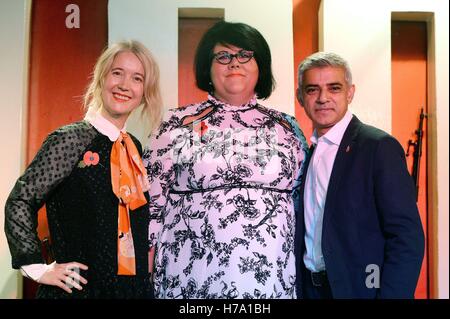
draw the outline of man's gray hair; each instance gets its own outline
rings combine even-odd
[[[302,105],[303,103],[302,93],[303,85],[303,79],[304,73],[308,70],[315,68],[327,67],[328,66],[341,68],[345,70],[345,79],[348,86],[352,86],[352,74],[348,62],[337,54],[330,52],[317,52],[304,59],[301,63],[298,68],[298,97]]]

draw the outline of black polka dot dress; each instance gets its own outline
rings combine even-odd
[[[112,190],[110,171],[110,155],[113,142],[85,120],[62,127],[49,135],[36,156],[25,172],[17,181],[5,205],[5,230],[12,257],[12,267],[17,269],[24,265],[44,262],[37,233],[37,212],[42,205],[46,204],[53,253],[57,263],[65,263],[75,261],[88,265],[89,269],[80,273],[88,282],[81,291],[72,288],[72,295],[55,286],[41,285],[38,290],[37,298],[150,298],[152,294],[148,272],[148,204],[130,212],[130,216],[136,256],[136,276],[117,276],[118,200]],[[138,140],[132,137],[137,148],[141,153],[141,146]]]

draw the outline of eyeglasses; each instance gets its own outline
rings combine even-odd
[[[254,55],[254,51],[240,50],[238,53],[234,54],[230,54],[229,52],[225,51],[221,51],[213,55],[214,59],[219,63],[223,65],[227,65],[230,64],[234,57],[235,58],[236,58],[239,63],[243,64],[248,62],[252,59]]]

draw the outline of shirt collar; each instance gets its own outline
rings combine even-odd
[[[317,135],[317,131],[315,129],[310,139],[311,143],[316,144],[317,144],[319,140],[326,140],[333,144],[339,146],[346,130],[353,116],[351,112],[348,109],[347,111],[342,119],[337,123],[325,134],[319,138]]]
[[[121,132],[126,133],[126,125],[120,130],[103,116],[101,115],[100,110],[94,110],[93,108],[89,108],[84,118],[87,121],[102,134],[106,136],[113,142],[117,140]]]

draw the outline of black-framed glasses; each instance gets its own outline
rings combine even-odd
[[[225,65],[230,64],[234,57],[235,58],[236,58],[239,63],[243,64],[248,62],[252,59],[254,55],[254,51],[240,50],[238,53],[234,54],[230,54],[230,53],[226,51],[222,51],[218,52],[213,55],[214,59],[219,63]]]

